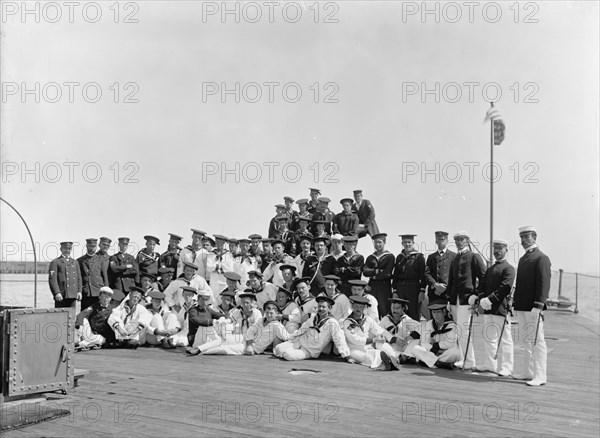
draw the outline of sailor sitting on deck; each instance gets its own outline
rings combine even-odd
[[[299,328],[301,320],[301,312],[298,305],[292,300],[293,293],[289,290],[282,286],[280,286],[276,296],[276,303],[280,311],[280,315],[279,320],[281,321],[288,333],[292,333]],[[264,304],[263,309],[264,311]]]
[[[131,348],[135,349],[139,346],[144,344],[146,340],[146,329],[151,319],[151,315],[141,302],[144,291],[140,288],[136,286],[132,286],[128,295],[112,312],[108,320],[109,325],[114,329],[117,345],[118,347]]]
[[[164,302],[165,294],[156,290],[151,290],[146,296],[152,301],[146,307],[152,316],[150,322],[146,328],[146,343],[153,345],[159,345],[165,348],[175,348],[176,344],[174,336],[181,331],[182,324],[179,321],[175,313],[170,311]]]
[[[435,300],[428,305],[434,319],[427,321],[420,345],[414,347],[413,352],[414,356],[431,368],[435,366],[439,368],[453,369],[454,363],[462,359],[462,354],[458,344],[457,323],[448,315],[447,304],[446,300]]]
[[[243,305],[239,308],[235,308],[230,312],[228,317],[223,316],[217,320],[213,322],[214,331],[216,335],[207,336],[206,341],[187,353],[194,355],[200,354],[237,355],[243,354],[246,345],[245,340],[246,333],[250,326],[263,318],[260,311],[254,307],[256,299],[255,294],[247,292],[239,295]],[[222,297],[226,297],[226,295],[221,295]],[[227,294],[231,292],[223,292]]]
[[[289,334],[285,327],[278,321],[277,316],[281,312],[276,302],[272,301],[268,301],[263,305],[264,318],[254,323],[248,330],[246,334],[246,347],[244,353],[248,355],[261,354],[272,345],[276,345],[289,339]]]
[[[164,292],[166,296],[165,303],[175,311],[179,312],[184,301],[182,293],[182,286],[192,286],[198,291],[210,292],[210,296],[209,304],[213,304],[215,302],[212,290],[204,279],[204,278],[197,274],[198,269],[198,265],[184,261],[182,265],[183,272],[179,277],[171,282]]]
[[[76,337],[75,348],[78,350],[86,350],[90,348],[96,349],[109,342],[114,341],[115,337],[114,333],[109,324],[108,319],[116,305],[112,303],[113,290],[107,286],[99,288],[99,301],[95,303],[91,306],[83,310],[77,315],[76,324]]]
[[[352,304],[353,312],[343,321],[342,326],[345,336],[347,344],[350,350],[350,354],[347,358],[348,362],[367,366],[371,366],[373,359],[379,353],[370,345],[375,337],[383,336],[386,340],[390,341],[393,337],[387,332],[370,316],[366,314],[366,309],[371,306],[369,299],[365,296],[354,295],[350,297]]]
[[[294,281],[297,294],[295,301],[299,308],[301,318],[300,325],[307,321],[312,315],[316,313],[317,301],[316,303],[315,298],[310,292],[310,278],[301,278]]]
[[[412,351],[415,346],[420,344],[420,340],[421,324],[411,318],[406,314],[409,304],[409,300],[401,298],[391,298],[391,312],[382,318],[379,325],[386,330],[393,337],[390,342],[376,343],[376,348],[381,351],[379,358],[375,357],[371,367],[375,368],[383,361],[386,370],[397,369],[399,363],[416,362]]]
[[[198,303],[188,311],[188,322],[189,326],[188,339],[190,345],[185,352],[191,355],[196,355],[201,353],[199,346],[209,341],[221,340],[214,327],[214,321],[224,317],[222,313],[210,307],[209,306],[209,301],[212,297],[212,293],[202,289],[198,293]]]
[[[320,296],[316,298],[318,304],[317,314],[308,319],[298,330],[290,335],[290,340],[276,346],[274,350],[275,355],[286,360],[300,360],[312,358],[318,358],[322,351],[328,344],[332,340],[343,358],[347,357],[350,352],[343,333],[338,322],[331,314],[331,309],[335,302],[330,298],[326,296]]]
[[[189,346],[189,341],[188,337],[189,333],[189,313],[191,309],[197,306],[197,298],[198,290],[192,286],[181,286],[181,293],[183,300],[183,304],[180,309],[176,314],[181,327],[181,331],[173,336],[173,340],[172,343],[176,346]],[[193,343],[193,336],[192,341]]]

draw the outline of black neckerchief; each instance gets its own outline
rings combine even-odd
[[[320,330],[325,323],[330,319],[332,318],[331,314],[329,312],[323,319],[319,319],[319,315],[318,314],[314,317],[313,321],[313,325],[308,328],[316,329],[315,330],[320,334]]]
[[[447,317],[446,318],[444,322],[440,328],[439,329],[435,321],[436,320],[432,320],[432,325],[434,329],[430,336],[433,337],[439,334],[443,334],[451,331],[453,329],[451,328],[446,328],[448,323],[452,321],[453,320]]]
[[[360,329],[364,331],[364,323],[366,322],[366,318],[363,314],[363,318],[359,321],[355,319],[352,315],[346,318],[349,322],[350,320],[350,324],[348,327],[349,329],[353,329],[357,327],[362,328]]]

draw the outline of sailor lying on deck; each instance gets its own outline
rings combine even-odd
[[[343,321],[342,326],[347,344],[350,350],[350,354],[347,358],[348,362],[367,366],[371,366],[374,356],[379,354],[372,346],[372,342],[375,337],[383,336],[389,342],[393,337],[384,329],[370,316],[366,314],[366,309],[371,306],[369,299],[365,296],[354,295],[350,297],[352,303],[353,313]]]
[[[144,292],[140,287],[132,286],[128,295],[112,312],[108,320],[108,322],[115,332],[116,342],[116,347],[129,348],[136,348],[146,342],[146,329],[151,319],[151,315],[142,303],[142,297]]]
[[[205,329],[206,333],[202,343],[194,344],[194,348],[186,350],[191,355],[206,354],[229,355],[239,355],[243,353],[245,348],[245,341],[246,333],[250,326],[262,318],[261,312],[255,308],[256,297],[254,293],[247,292],[239,295],[242,302],[241,306],[230,311],[228,318],[223,315],[219,318],[212,321],[212,327]]]
[[[290,340],[276,346],[274,350],[275,355],[286,360],[300,360],[312,358],[318,358],[322,351],[332,340],[341,356],[344,358],[348,356],[350,352],[343,333],[338,322],[331,314],[331,309],[335,302],[330,298],[326,296],[320,296],[316,298],[318,304],[317,309],[317,314],[308,319],[298,330],[290,335]]]
[[[81,311],[77,316],[75,327],[77,328],[75,347],[78,350],[86,350],[90,348],[99,348],[108,342],[114,341],[115,337],[114,332],[108,323],[108,319],[116,305],[111,303],[113,292],[108,286],[100,287],[98,301],[91,306]]]
[[[176,314],[170,311],[164,302],[165,294],[156,290],[152,290],[146,295],[152,302],[145,307],[152,314],[150,322],[146,328],[146,342],[151,345],[159,345],[164,348],[176,348],[175,335],[182,331],[182,325],[179,321]]]
[[[231,329],[232,323],[221,321],[217,324],[220,337],[218,340],[209,341],[198,348],[203,355],[239,355],[246,354],[250,355],[263,353],[270,346],[285,341],[289,339],[289,334],[282,324],[278,321],[277,316],[280,313],[279,308],[274,301],[267,301],[264,306],[265,317],[259,319],[250,325],[243,337],[240,333],[233,334]]]

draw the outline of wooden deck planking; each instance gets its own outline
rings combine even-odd
[[[91,371],[72,393],[72,399],[82,404],[97,402],[106,413],[97,423],[88,422],[75,408],[74,418],[65,417],[7,433],[5,437],[134,435],[153,436],[286,436],[355,435],[378,436],[422,434],[448,436],[523,436],[597,436],[599,431],[600,392],[598,326],[578,316],[561,312],[547,312],[546,335],[549,349],[548,370],[549,384],[540,388],[529,388],[522,382],[484,374],[468,375],[459,371],[433,370],[417,366],[406,366],[396,372],[380,372],[334,359],[311,361],[287,362],[268,356],[249,357],[185,356],[183,352],[146,348],[135,350],[103,350],[77,353],[76,364]],[[138,409],[134,417],[137,423],[123,423],[123,415],[115,422],[114,409],[116,404],[133,403]],[[297,423],[284,418],[281,407],[300,406],[302,414]],[[305,368],[322,371],[318,374],[293,376],[287,373],[292,368]],[[262,419],[254,423],[253,402],[262,407]],[[269,421],[267,403],[275,403],[273,421]],[[481,339],[475,335],[476,354],[482,352]],[[220,405],[227,407],[230,412],[222,418]],[[493,422],[496,408],[501,409],[501,418]],[[338,408],[337,412],[323,409],[328,403]],[[487,405],[490,418],[483,418],[483,407]],[[470,414],[467,403],[478,403]],[[237,402],[241,415],[232,414]],[[315,416],[315,403],[319,403],[319,414]],[[456,422],[457,407],[463,410]],[[527,414],[532,414],[530,423],[525,421]],[[516,360],[522,352],[516,350]]]

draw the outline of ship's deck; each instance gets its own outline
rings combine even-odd
[[[294,362],[287,362],[268,355],[249,357],[197,356],[188,358],[182,349],[170,350],[143,347],[136,350],[102,350],[76,353],[76,366],[90,371],[77,387],[66,396],[47,402],[70,409],[71,415],[5,433],[5,437],[63,436],[84,437],[101,436],[358,436],[600,436],[599,324],[567,312],[548,311],[545,325],[548,348],[548,384],[537,388],[527,387],[524,382],[483,374],[466,374],[460,371],[432,370],[419,366],[403,366],[399,372],[375,371],[334,358]],[[313,374],[290,374],[292,368],[319,371]],[[476,338],[476,352],[479,358],[482,351],[481,340]],[[517,350],[515,360],[522,352]]]

